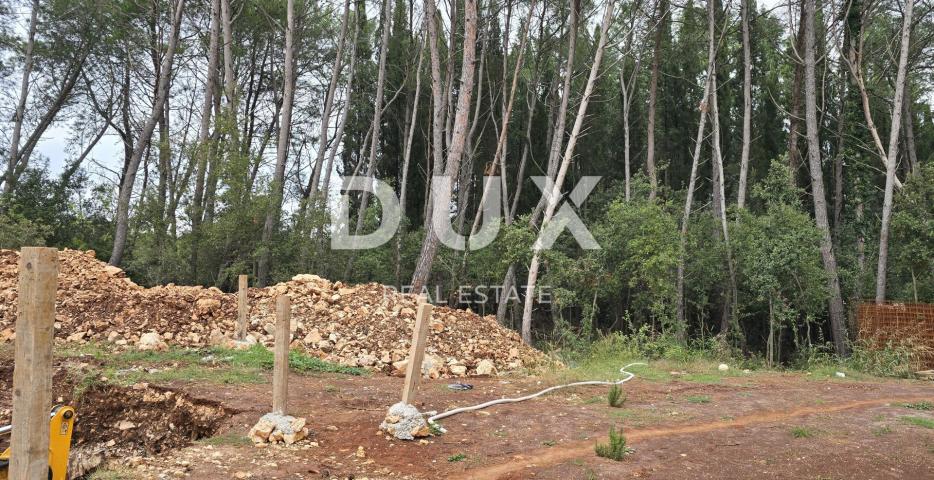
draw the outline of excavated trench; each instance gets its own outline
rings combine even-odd
[[[196,398],[175,390],[143,384],[139,384],[127,387],[100,381],[95,375],[58,365],[53,376],[53,403],[74,406],[77,414],[70,457],[69,478],[81,478],[91,472],[107,460],[120,459],[157,454],[185,446],[196,440],[212,436],[224,420],[236,412],[213,401]],[[1,365],[0,370],[0,426],[11,423],[13,365]],[[8,446],[9,435],[0,437],[0,452]]]

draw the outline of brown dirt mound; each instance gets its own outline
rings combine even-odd
[[[169,345],[197,348],[227,343],[234,330],[237,314],[237,294],[226,294],[215,288],[176,286],[172,284],[147,289],[135,284],[120,270],[96,259],[94,251],[60,250],[60,269],[56,316],[56,338],[72,342],[107,342],[128,348],[135,346],[145,332],[156,332]],[[273,344],[275,296],[288,293],[292,300],[293,348],[305,348],[309,353],[326,360],[398,374],[401,368],[392,365],[406,358],[414,322],[416,302],[414,296],[395,293],[376,283],[353,286],[328,281],[313,275],[298,275],[290,281],[262,289],[250,288],[250,336],[259,343]],[[471,312],[443,307],[434,308],[428,350],[431,376],[463,376],[478,373],[486,374],[539,366],[547,359],[541,352],[522,344],[517,333],[500,326],[492,316],[482,317]],[[19,253],[0,249],[0,343],[13,340],[16,314]]]

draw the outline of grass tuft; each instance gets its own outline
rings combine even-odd
[[[794,438],[809,438],[814,436],[815,432],[808,428],[803,426],[796,426],[791,429],[791,433]]]
[[[934,410],[934,405],[930,402],[926,401],[922,401],[914,403],[906,403],[902,405],[906,408],[917,410],[926,411]]]
[[[690,403],[695,404],[706,404],[711,402],[711,397],[706,395],[691,395],[693,396],[688,396],[686,400]]]
[[[901,419],[902,421],[911,425],[917,426],[928,429],[934,429],[934,419],[927,418],[923,417],[913,416],[902,416]]]
[[[454,462],[459,462],[465,460],[467,457],[467,455],[463,453],[458,453],[448,457],[448,461],[453,463]]]

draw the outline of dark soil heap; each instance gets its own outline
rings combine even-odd
[[[66,250],[60,252],[60,268],[55,327],[56,338],[70,342],[108,342],[124,348],[135,347],[145,333],[155,332],[168,345],[197,348],[230,344],[237,316],[237,297],[214,288],[169,285],[145,288],[135,284],[118,268],[97,260],[93,251]],[[376,283],[352,286],[304,274],[272,287],[249,289],[250,316],[249,341],[270,345],[273,341],[276,296],[287,293],[292,299],[292,348],[303,348],[316,357],[346,365],[360,366],[390,374],[403,372],[415,318],[416,300],[413,296],[399,294]],[[517,333],[500,326],[492,316],[482,317],[474,313],[441,306],[433,309],[427,359],[423,367],[432,376],[461,376],[475,374],[488,374],[538,366],[547,360],[543,353],[522,344]],[[0,249],[0,343],[13,340],[16,314],[19,253]]]

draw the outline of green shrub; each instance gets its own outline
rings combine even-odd
[[[627,395],[618,384],[613,384],[608,393],[607,398],[609,406],[614,408],[618,408],[622,407],[625,403],[627,399]]]
[[[617,461],[621,461],[623,458],[632,453],[632,449],[627,446],[625,437],[621,429],[618,433],[614,426],[611,426],[609,432],[609,443],[604,444],[599,442],[595,447],[595,452],[597,456]]]

